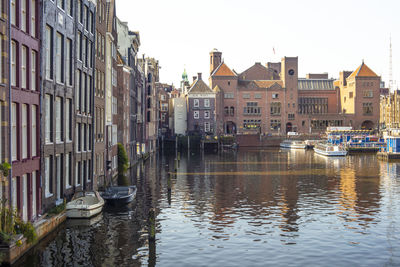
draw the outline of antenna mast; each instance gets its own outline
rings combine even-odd
[[[394,89],[393,86],[393,81],[392,64],[392,48],[391,35],[390,38],[390,47],[389,64],[389,91],[392,93]]]

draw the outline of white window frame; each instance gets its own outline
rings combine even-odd
[[[52,137],[51,139],[52,130],[51,132],[52,122],[51,124],[52,112],[51,108],[52,102],[51,104],[52,99],[51,95],[47,94],[45,96],[45,107],[46,111],[45,116],[46,116],[45,127],[45,142],[48,143],[52,143]]]
[[[193,114],[194,118],[195,119],[199,119],[199,111],[195,110],[197,111],[194,111],[194,116]]]
[[[56,129],[56,143],[60,143],[62,140],[62,113],[62,98],[60,97],[56,97],[55,100],[55,113],[56,119],[55,117]]]
[[[31,105],[31,156],[33,157],[37,156],[37,106],[35,105]]]
[[[13,40],[11,43],[11,49],[10,53],[11,59],[11,85],[13,86],[17,86],[17,45],[15,41]]]
[[[27,0],[20,0],[21,10],[20,15],[21,13],[21,22],[20,29],[25,32],[27,32],[27,6],[26,4]]]
[[[12,138],[12,161],[18,160],[17,159],[17,153],[18,145],[17,147],[18,142],[17,137],[17,104],[14,102],[12,102],[11,111],[11,124]]]
[[[211,131],[210,122],[204,122],[204,131],[206,132],[210,132]]]
[[[194,103],[193,101],[194,105],[194,107],[199,107],[200,106],[199,102],[200,103],[199,99],[194,99]]]
[[[63,75],[64,67],[64,62],[63,57],[64,53],[63,48],[63,40],[64,38],[62,34],[58,32],[56,34],[56,79],[57,83],[64,83]]]
[[[206,108],[210,107],[210,100],[208,99],[204,99],[204,107],[208,107]]]
[[[11,24],[16,25],[16,0],[11,0],[10,4],[11,12],[11,19],[10,17]]]
[[[51,157],[45,157],[45,197],[48,198],[54,195],[51,193],[50,192],[50,181],[51,177],[50,172],[52,169],[50,167],[52,163],[50,161]]]
[[[21,145],[22,159],[26,159],[28,156],[28,148],[27,150],[28,142],[27,144],[28,138],[28,129],[27,125],[28,117],[28,105],[26,104],[22,104],[21,107],[21,138],[22,143]]]
[[[21,88],[26,89],[27,89],[27,76],[28,78],[27,69],[27,59],[28,53],[27,55],[28,48],[24,45],[22,45],[21,50]]]
[[[37,52],[33,50],[31,52],[31,83],[30,87],[32,91],[36,91],[37,89],[36,71],[37,61]]]
[[[208,111],[204,111],[204,118],[206,119],[210,119],[210,111],[206,110]]]
[[[71,140],[72,142],[71,127],[72,118],[71,115],[72,115],[71,108],[72,107],[71,103],[72,103],[71,99],[67,98],[66,100],[65,109],[65,139],[70,142]]]
[[[31,30],[30,28],[31,36],[32,36],[36,38],[37,37],[36,30],[36,0],[31,0],[31,26]]]

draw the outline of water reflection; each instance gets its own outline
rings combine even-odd
[[[370,265],[399,265],[400,247],[396,241],[400,236],[400,231],[397,226],[400,220],[400,185],[399,181],[400,163],[379,162],[374,155],[360,155],[338,158],[329,158],[317,155],[311,151],[266,149],[262,150],[241,150],[237,153],[233,152],[208,154],[200,153],[187,155],[183,154],[175,172],[175,156],[155,156],[131,170],[131,180],[138,188],[136,202],[122,209],[106,208],[101,218],[90,225],[65,225],[49,239],[41,244],[20,263],[32,262],[31,266],[39,265],[132,266],[148,265],[177,266],[225,266],[228,259],[231,266],[264,266],[266,256],[273,265],[337,265],[357,265],[361,262]],[[156,242],[148,242],[148,217],[150,208],[155,208],[157,224]]]

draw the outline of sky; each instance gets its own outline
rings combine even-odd
[[[400,0],[337,0],[333,1],[309,0],[157,0],[116,0],[117,16],[121,21],[126,21],[131,31],[139,31],[141,41],[140,54],[158,59],[160,63],[160,81],[164,83],[172,83],[178,88],[184,68],[186,69],[190,81],[199,72],[203,72],[203,81],[209,77],[209,52],[215,48],[221,52],[225,63],[239,74],[256,63],[278,62],[284,56],[299,56],[299,77],[304,77],[308,73],[319,73],[328,72],[330,77],[337,78],[342,70],[354,71],[363,61],[388,84],[389,77],[389,52],[390,36],[392,41],[392,65],[393,79],[400,86]]]

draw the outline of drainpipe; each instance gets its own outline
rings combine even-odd
[[[11,51],[11,19],[10,21],[11,15],[11,6],[9,6],[8,11],[8,32],[9,36],[8,41],[8,49],[9,47],[8,53],[9,73],[8,81],[9,89],[9,105],[8,103],[9,111],[9,121],[8,125],[9,129],[9,159],[11,167],[9,172],[10,180],[9,187],[10,203],[9,203],[11,208],[11,206],[13,197],[12,194],[13,190],[12,181],[12,143],[11,122],[12,118],[11,113],[12,109],[11,106],[12,100],[11,91],[11,55],[10,57]]]

